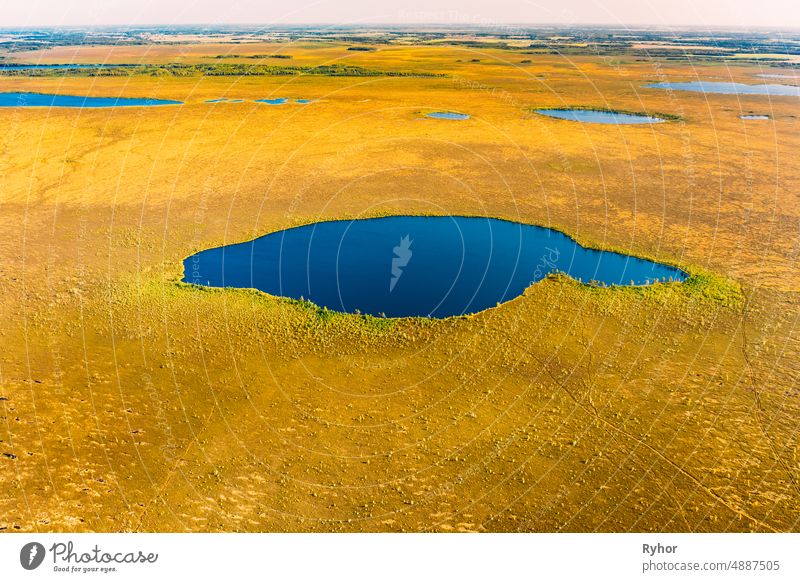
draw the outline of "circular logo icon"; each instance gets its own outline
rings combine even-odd
[[[27,570],[33,570],[40,566],[45,557],[45,549],[43,545],[37,542],[30,542],[23,546],[20,552],[20,562],[23,568]]]

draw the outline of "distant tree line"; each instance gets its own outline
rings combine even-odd
[[[233,59],[237,58],[246,59],[290,59],[294,58],[290,55],[282,54],[261,54],[247,55],[227,54],[225,55],[216,55],[215,58],[218,59]]]
[[[3,70],[0,65],[0,74],[7,76],[42,77],[114,77],[139,75],[185,77],[200,76],[281,76],[304,75],[354,77],[406,77],[429,78],[445,77],[445,74],[414,71],[391,71],[370,69],[352,65],[336,64],[313,66],[283,66],[241,63],[181,64],[167,64],[108,66],[48,69],[39,68]]]

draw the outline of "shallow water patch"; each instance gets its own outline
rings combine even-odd
[[[693,81],[695,82],[665,82],[645,85],[646,88],[665,89],[713,94],[759,95],[784,96],[800,96],[800,87],[791,85],[773,84],[749,84],[730,82]]]
[[[273,105],[278,105],[287,103],[288,98],[275,98],[273,99],[256,99],[255,102],[259,103],[263,103]]]
[[[542,115],[559,119],[588,123],[611,124],[621,125],[662,123],[668,119],[649,115],[598,109],[567,108],[563,109],[536,109],[535,112]]]
[[[434,112],[428,113],[427,112],[426,117],[437,119],[456,120],[465,120],[471,117],[467,114],[459,113],[455,112],[441,111]]]
[[[761,74],[757,74],[756,77],[762,78],[785,79],[793,81],[800,81],[800,76],[793,74],[788,74],[766,73]]]

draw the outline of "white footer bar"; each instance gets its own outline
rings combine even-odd
[[[5,580],[190,580],[244,580],[373,582],[546,580],[608,580],[616,582],[650,580],[725,581],[731,580],[800,581],[800,534],[352,534],[17,534],[0,535],[0,579]]]

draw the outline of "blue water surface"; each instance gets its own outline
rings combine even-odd
[[[667,89],[695,92],[725,94],[754,95],[789,96],[800,96],[800,87],[791,85],[773,84],[748,84],[728,82],[693,81],[695,82],[668,82],[651,84],[644,86],[648,88]]]
[[[762,74],[758,74],[755,76],[762,78],[768,78],[787,79],[791,80],[796,81],[800,80],[800,76],[793,74],[785,74],[767,73]]]
[[[566,120],[593,123],[608,124],[646,124],[663,122],[666,120],[661,118],[650,116],[598,110],[574,109],[540,109],[535,111],[542,115]]]
[[[84,64],[86,63],[76,64],[61,63],[57,64],[37,64],[15,63],[4,63],[0,62],[0,73],[4,70],[21,70],[44,69],[69,69],[92,68],[130,67],[137,65],[123,64]]]
[[[276,98],[274,99],[256,99],[255,101],[259,103],[264,103],[274,105],[284,104],[289,100],[286,98]]]
[[[470,116],[466,114],[459,113],[453,112],[435,112],[429,113],[425,116],[432,118],[438,119],[457,120],[465,120],[470,118]]]
[[[677,268],[612,252],[586,249],[564,234],[551,229],[489,218],[396,216],[384,218],[322,222],[272,233],[251,241],[202,251],[184,260],[184,282],[213,287],[255,288],[273,295],[308,300],[332,310],[394,317],[417,316],[438,318],[478,312],[521,295],[527,287],[557,270],[584,282],[596,281],[604,285],[645,285],[660,280],[683,281],[687,275]]]
[[[94,97],[20,92],[5,92],[0,94],[0,107],[53,107],[86,108],[120,107],[174,105],[183,103],[179,101],[144,98],[102,97]]]

